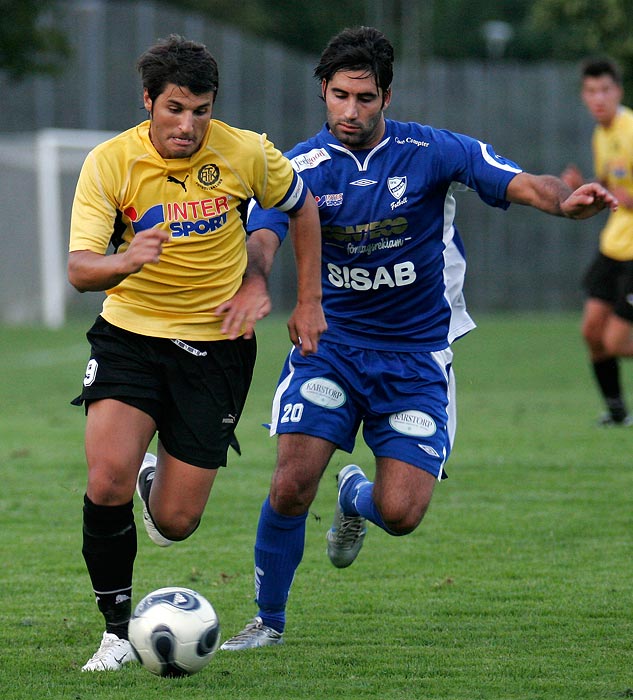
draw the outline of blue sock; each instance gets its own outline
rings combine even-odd
[[[341,506],[345,515],[357,515],[362,516],[388,533],[393,534],[385,524],[373,500],[373,483],[361,477],[350,479],[349,487],[346,483],[345,491],[341,496]]]
[[[255,569],[256,601],[259,607],[259,614],[264,624],[282,633],[285,625],[285,608],[292,582],[297,568],[303,557],[307,513],[300,516],[286,516],[276,513],[271,507],[269,498],[265,499],[261,510],[255,545]]]

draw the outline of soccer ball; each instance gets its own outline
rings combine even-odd
[[[179,587],[165,587],[149,593],[136,606],[129,624],[129,641],[143,666],[156,675],[175,677],[195,674],[208,664],[218,647],[220,640],[220,627],[217,615],[212,605],[202,595],[191,589]]]

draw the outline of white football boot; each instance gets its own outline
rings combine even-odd
[[[119,638],[116,634],[104,632],[100,647],[82,668],[83,672],[119,670],[125,664],[137,660],[129,640]]]

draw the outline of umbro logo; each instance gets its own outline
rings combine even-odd
[[[423,451],[429,455],[429,456],[439,458],[440,456],[438,453],[432,446],[420,444],[418,442],[418,447]]]
[[[179,180],[173,176],[169,175],[168,177],[167,175],[167,181],[173,183],[178,184],[182,187],[185,192],[187,192],[186,182],[189,176],[188,174],[183,181]]]
[[[377,181],[363,178],[349,183],[351,185],[363,187],[369,186],[377,184]]]

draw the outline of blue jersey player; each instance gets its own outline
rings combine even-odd
[[[393,535],[407,535],[419,525],[429,505],[435,483],[442,478],[455,432],[455,403],[451,343],[474,326],[461,296],[466,263],[455,225],[455,190],[470,188],[488,205],[505,208],[512,202],[532,206],[554,215],[583,219],[618,203],[600,184],[585,184],[574,192],[555,176],[526,174],[516,164],[496,154],[490,145],[466,136],[421,125],[384,119],[391,97],[393,50],[385,35],[373,28],[346,29],[329,42],[315,71],[327,110],[327,123],[317,135],[293,148],[287,155],[317,200],[322,231],[322,302],[327,324],[315,354],[294,346],[286,360],[274,398],[271,433],[278,435],[278,456],[270,491],[261,510],[255,545],[256,617],[221,647],[226,650],[248,649],[282,642],[289,589],[303,554],[306,517],[322,476],[336,448],[352,452],[358,429],[375,456],[375,481],[369,481],[359,466],[349,464],[338,473],[338,496],[333,524],[327,535],[327,553],[334,566],[342,568],[352,564],[364,541],[367,520]],[[288,224],[283,214],[254,206],[249,217],[249,258],[265,276]]]

